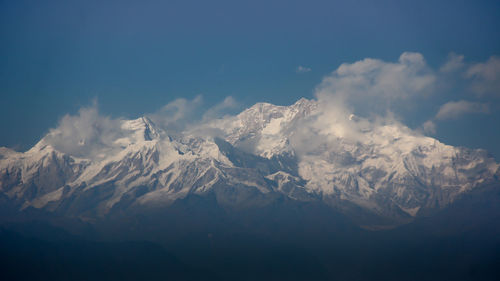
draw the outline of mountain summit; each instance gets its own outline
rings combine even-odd
[[[63,128],[53,129],[31,149],[23,153],[4,148],[0,148],[0,197],[9,202],[19,211],[37,209],[80,218],[101,218],[113,213],[169,206],[177,200],[194,195],[202,196],[213,195],[221,206],[236,208],[258,207],[271,204],[278,199],[324,203],[347,214],[357,210],[390,220],[398,224],[446,207],[462,195],[486,185],[499,184],[500,166],[484,151],[450,146],[416,132],[393,120],[381,120],[371,121],[348,112],[336,112],[315,100],[302,99],[289,106],[278,106],[260,102],[237,115],[205,122],[176,133],[160,127],[147,117],[130,120],[105,120],[112,123],[107,130],[94,124],[89,134],[77,126],[68,132]]]

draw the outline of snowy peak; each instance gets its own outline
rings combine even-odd
[[[239,119],[244,127],[248,128],[249,133],[256,130],[265,130],[270,134],[274,134],[279,132],[281,128],[281,125],[285,125],[296,118],[304,117],[312,112],[317,106],[317,102],[315,101],[302,98],[294,104],[290,106],[279,106],[266,103],[258,103],[248,109],[237,115],[237,119]]]
[[[138,143],[145,141],[150,141],[154,140],[159,139],[160,135],[160,131],[150,119],[146,117],[142,117],[132,120],[123,120],[121,123],[121,129],[126,132],[124,137],[116,140],[115,142],[122,145],[128,145]]]
[[[232,144],[246,151],[268,158],[284,153],[293,154],[293,150],[289,144],[289,138],[293,125],[309,115],[317,108],[317,102],[313,100],[309,100],[302,98],[294,104],[289,106],[279,106],[266,103],[258,103],[227,121],[215,126],[226,132],[226,139]]]

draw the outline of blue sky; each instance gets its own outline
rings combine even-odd
[[[500,156],[500,97],[496,70],[487,92],[481,93],[473,86],[482,82],[467,73],[474,67],[500,54],[500,2],[496,1],[25,1],[0,1],[0,145],[23,150],[32,145],[67,113],[75,113],[80,107],[90,105],[93,98],[97,98],[101,112],[113,116],[135,117],[154,111],[177,98],[192,99],[201,94],[208,107],[231,95],[245,107],[261,101],[279,104],[291,104],[301,97],[313,98],[315,90],[323,79],[343,63],[353,63],[370,57],[394,64],[404,52],[418,52],[424,57],[427,67],[436,73],[450,60],[450,53],[463,56],[461,70],[448,75],[438,74],[439,82],[432,94],[399,112],[404,123],[413,128],[419,128],[428,120],[437,126],[429,134],[449,144],[486,148],[499,160]],[[463,114],[436,115],[447,102],[467,102],[451,104],[451,110],[462,110]],[[300,65],[304,71],[296,71]]]

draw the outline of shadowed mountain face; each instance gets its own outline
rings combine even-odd
[[[500,273],[500,194],[497,189],[484,189],[480,192],[475,191],[456,201],[453,205],[426,218],[418,218],[412,223],[390,230],[370,231],[359,228],[348,218],[326,205],[283,199],[265,207],[237,210],[220,207],[214,196],[188,196],[161,210],[122,215],[116,213],[100,223],[87,223],[57,219],[51,213],[50,218],[39,218],[64,227],[79,235],[71,235],[60,229],[48,226],[46,222],[6,223],[0,233],[1,271],[7,276],[16,276],[11,280],[30,280],[35,277],[41,280],[65,279],[134,280],[372,280],[497,280]],[[125,241],[152,241],[148,242],[129,242]]]
[[[200,278],[214,278],[212,273],[199,271],[182,263],[162,248],[155,244],[147,242],[95,242],[81,239],[67,234],[60,229],[37,223],[12,226],[16,231],[9,230],[5,228],[0,229],[0,268],[4,280],[162,280],[166,275],[171,280],[200,280]],[[39,234],[41,231],[45,236],[43,240],[35,236],[44,236]]]

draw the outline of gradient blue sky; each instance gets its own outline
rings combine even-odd
[[[94,97],[98,99],[100,111],[111,116],[135,117],[157,110],[163,105],[181,96],[190,100],[201,93],[208,107],[230,95],[246,106],[262,101],[289,105],[301,97],[312,98],[314,90],[323,78],[344,62],[350,63],[369,57],[395,62],[404,51],[421,52],[430,67],[437,70],[445,63],[450,53],[463,54],[467,63],[486,62],[492,55],[500,55],[500,1],[187,1],[0,1],[0,145],[22,150],[31,146],[67,113],[74,113],[82,106],[89,105]],[[490,114],[473,114],[440,122],[434,136],[448,144],[487,148],[498,160],[500,156],[500,94],[473,96],[458,82],[402,117],[404,123],[415,129],[435,114],[445,102],[464,99],[490,104]],[[296,73],[297,66],[311,68],[307,73]]]

